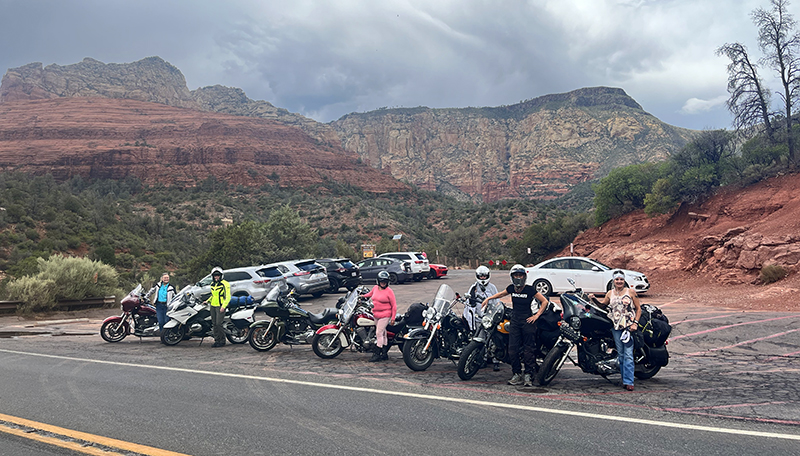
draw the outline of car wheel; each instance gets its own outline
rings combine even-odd
[[[329,281],[330,286],[328,290],[326,291],[329,293],[336,293],[338,292],[340,287],[341,287],[339,280],[335,278],[330,278]]]
[[[533,284],[534,289],[539,293],[546,297],[552,293],[552,287],[550,283],[546,280],[542,279],[537,279]]]
[[[437,276],[436,272],[432,269],[431,269],[428,274],[428,279],[436,279],[437,277]]]
[[[396,284],[398,284],[398,279],[397,274],[393,273],[390,273],[389,276],[389,283],[393,285]]]

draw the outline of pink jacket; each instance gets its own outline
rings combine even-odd
[[[373,314],[376,319],[385,318],[394,318],[396,315],[397,309],[395,296],[390,287],[383,289],[376,285],[364,296],[368,298],[372,297],[373,307]]]

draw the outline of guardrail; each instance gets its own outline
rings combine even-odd
[[[81,310],[85,309],[102,307],[116,303],[116,296],[106,296],[104,297],[96,297],[79,300],[59,300],[56,306],[57,310],[68,311]],[[16,312],[18,305],[22,304],[22,301],[0,301],[0,313],[12,313]]]

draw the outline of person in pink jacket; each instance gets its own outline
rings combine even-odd
[[[395,296],[393,291],[389,286],[389,274],[385,270],[378,273],[377,284],[364,296],[368,298],[372,298],[373,306],[373,314],[376,319],[376,344],[369,362],[375,362],[388,359],[388,349],[387,326],[394,323],[397,308]]]

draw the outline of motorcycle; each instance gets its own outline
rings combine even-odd
[[[367,287],[358,287],[347,294],[337,314],[338,322],[323,326],[317,330],[311,342],[314,353],[321,358],[330,359],[339,355],[345,348],[350,347],[355,351],[362,352],[371,352],[376,345],[376,320],[372,312],[372,302],[361,295],[367,292]],[[400,335],[406,326],[406,316],[397,316],[394,325],[387,326],[387,338],[390,346],[397,345],[402,351],[403,341]]]
[[[575,289],[572,293],[562,293],[561,300],[563,311],[563,320],[560,325],[560,335],[556,343],[546,356],[536,377],[537,384],[545,386],[552,382],[568,358],[585,373],[599,375],[606,379],[609,374],[619,373],[618,356],[612,333],[613,324],[606,310],[599,307],[579,288],[572,279],[568,279]],[[665,339],[649,343],[634,349],[635,377],[642,380],[651,378],[657,374],[661,368],[667,365],[669,357]],[[577,347],[577,363],[570,355],[573,347]]]
[[[484,367],[494,359],[504,363],[511,364],[511,360],[509,356],[509,329],[513,310],[497,300],[488,304],[480,323],[473,333],[470,341],[459,360],[457,370],[459,378],[463,380],[470,380],[480,369]],[[557,330],[553,330],[561,318],[552,301],[537,321],[538,343],[536,350],[537,361],[543,359],[556,342],[559,334]]]
[[[250,335],[248,340],[252,348],[259,351],[269,351],[279,342],[289,345],[309,343],[319,328],[331,322],[336,320],[337,309],[331,308],[325,308],[321,314],[315,314],[307,311],[299,306],[296,300],[295,290],[291,289],[287,295],[283,296],[280,287],[275,287],[266,295],[265,304],[257,308],[262,311],[271,319],[255,321],[250,327]]]
[[[165,324],[161,336],[161,341],[166,345],[176,345],[183,340],[193,337],[213,337],[213,328],[211,318],[210,305],[193,295],[186,286],[168,305],[167,316],[170,320]],[[227,340],[234,344],[242,344],[248,340],[251,325],[254,321],[254,312],[259,302],[245,299],[241,300],[232,298],[226,309],[225,316],[223,320],[223,329]]]
[[[144,295],[142,285],[140,284],[121,300],[122,315],[109,317],[104,320],[100,329],[100,335],[105,341],[113,343],[123,340],[127,335],[131,334],[131,325],[133,325],[133,335],[140,337],[152,337],[159,336],[159,327],[155,308]]]
[[[464,298],[459,295],[447,284],[442,284],[437,291],[433,305],[423,312],[424,321],[423,327],[410,330],[404,337],[406,341],[403,348],[403,358],[406,365],[414,371],[422,371],[428,369],[435,358],[446,358],[454,361],[459,359],[470,338],[470,331],[466,322],[451,309],[456,302],[465,302]]]

